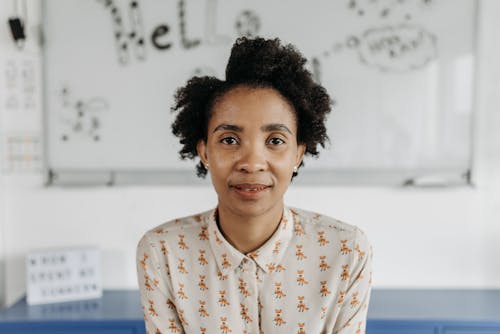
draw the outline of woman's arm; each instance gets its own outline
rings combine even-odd
[[[356,239],[354,243],[353,259],[351,267],[352,271],[350,275],[350,279],[343,303],[335,325],[333,333],[338,334],[361,334],[365,333],[366,327],[366,321],[371,289],[372,263],[372,248],[366,236],[362,231],[358,230]]]
[[[173,294],[167,264],[164,257],[157,253],[161,251],[161,243],[150,240],[146,234],[138,243],[136,256],[138,280],[142,306],[144,315],[146,331],[150,334],[161,333],[184,333],[183,327],[174,304]]]

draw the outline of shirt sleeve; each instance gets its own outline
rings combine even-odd
[[[152,334],[163,333],[184,333],[183,327],[175,306],[168,268],[165,255],[158,253],[167,250],[158,242],[153,242],[146,233],[138,243],[136,257],[138,281],[139,288],[146,329],[146,333]]]
[[[351,267],[350,279],[343,303],[340,310],[333,332],[336,334],[362,334],[366,332],[366,321],[371,290],[372,276],[372,248],[365,234],[361,231],[357,229],[357,236],[355,239],[353,247],[353,259]]]

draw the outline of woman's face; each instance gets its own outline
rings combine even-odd
[[[305,150],[305,145],[297,145],[297,126],[294,111],[289,103],[275,90],[268,88],[252,88],[244,86],[238,86],[228,91],[215,103],[208,126],[207,141],[200,141],[197,147],[199,156],[204,164],[209,166],[209,170],[214,187],[218,195],[219,207],[241,216],[258,216],[273,209],[282,209],[284,194],[291,180],[294,167],[299,165]]]

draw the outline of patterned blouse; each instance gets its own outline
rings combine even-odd
[[[371,247],[364,233],[358,228],[329,217],[297,209],[285,207],[284,213],[278,227],[269,240],[257,250],[246,254],[241,253],[225,239],[218,228],[215,218],[216,209],[192,216],[170,221],[147,232],[139,242],[137,249],[137,271],[146,328],[148,334],[163,333],[253,334],[297,333],[301,334],[340,333],[364,333],[371,286]]]

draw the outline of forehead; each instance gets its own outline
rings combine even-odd
[[[256,88],[245,86],[238,86],[233,88],[217,99],[212,109],[212,114],[209,123],[209,127],[215,127],[220,122],[238,125],[261,125],[269,123],[283,123],[295,129],[296,125],[296,120],[295,111],[292,105],[277,91],[271,88]]]

